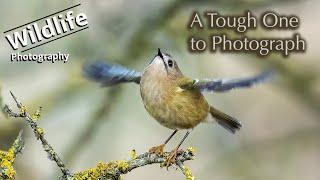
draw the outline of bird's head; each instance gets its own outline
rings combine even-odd
[[[160,49],[158,49],[158,52],[149,64],[146,70],[153,74],[155,73],[156,76],[167,78],[175,78],[183,76],[176,62],[172,57],[172,56],[166,53],[162,53]]]

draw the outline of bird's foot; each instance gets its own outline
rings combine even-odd
[[[172,151],[170,153],[167,157],[164,163],[164,166],[168,168],[169,167],[173,164],[176,164],[176,160],[178,153],[179,152],[177,148]]]
[[[156,154],[161,156],[164,155],[164,150],[165,144],[163,144],[158,146],[152,147],[149,151],[149,153]]]

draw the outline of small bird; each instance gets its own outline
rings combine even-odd
[[[168,53],[163,53],[158,48],[158,52],[142,73],[134,70],[128,69],[120,65],[116,65],[102,62],[97,62],[84,66],[84,76],[91,80],[101,83],[104,86],[110,86],[122,83],[133,82],[140,85],[140,91],[142,100],[145,108],[151,116],[159,122],[163,126],[173,130],[173,133],[159,146],[151,148],[148,152],[163,155],[165,146],[176,133],[180,130],[186,129],[187,131],[185,135],[179,144],[169,155],[165,163],[167,167],[175,163],[178,150],[184,141],[190,133],[190,129],[192,129],[202,122],[215,122],[207,116],[210,114],[216,122],[231,133],[235,133],[242,125],[237,119],[209,105],[202,93],[203,91],[224,92],[237,88],[250,87],[255,84],[264,81],[270,77],[272,71],[267,71],[253,77],[248,78],[225,80],[227,79],[205,80],[192,79],[183,75],[178,66],[177,62]]]

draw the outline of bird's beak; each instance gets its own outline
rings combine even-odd
[[[162,60],[163,58],[163,56],[161,52],[160,48],[158,48],[158,55]]]
[[[164,60],[163,55],[161,52],[160,48],[158,48],[158,52],[157,56],[159,56],[162,60],[164,64],[165,68],[168,74],[168,69],[167,65]]]

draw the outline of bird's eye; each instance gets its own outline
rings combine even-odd
[[[168,61],[168,66],[171,67],[173,66],[173,62],[170,58]]]

